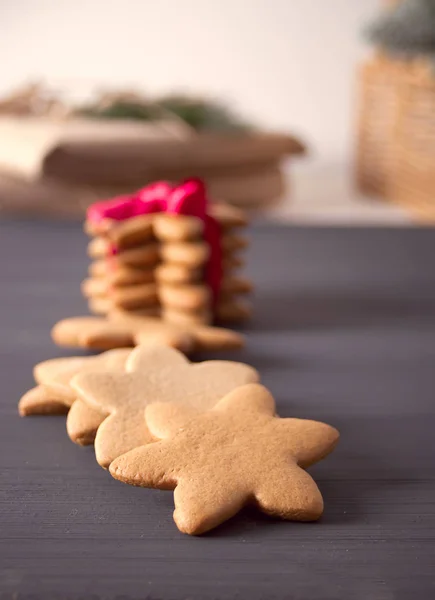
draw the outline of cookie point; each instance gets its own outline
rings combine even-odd
[[[313,500],[311,507],[310,505],[311,515],[311,520],[313,521],[317,521],[322,515],[324,511],[324,504],[323,499],[320,495],[320,497]]]
[[[119,465],[115,463],[117,462],[115,461],[113,461],[110,465],[108,469],[111,475],[118,475],[121,473],[121,469]]]
[[[199,518],[192,515],[186,514],[178,509],[174,509],[173,518],[180,532],[188,535],[192,535],[196,536],[201,535],[206,532],[213,528],[213,525],[207,527],[207,523]]]

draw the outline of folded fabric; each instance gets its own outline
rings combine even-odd
[[[102,121],[87,119],[68,119],[56,121],[52,119],[29,117],[0,117],[0,167],[9,170],[24,179],[32,181],[48,178],[81,185],[102,186],[124,186],[139,187],[167,172],[178,171],[176,179],[180,179],[179,172],[206,178],[215,171],[231,168],[243,168],[247,165],[276,164],[286,155],[303,153],[305,147],[292,136],[270,133],[228,134],[197,134],[184,124],[173,121],[149,123],[141,123],[125,121]]]
[[[97,201],[134,192],[137,188],[133,186],[94,186],[71,184],[47,178],[43,178],[37,181],[31,181],[0,171],[0,211],[9,214],[26,214],[55,216],[67,218],[83,218],[87,207]],[[204,178],[210,191],[210,197],[215,200],[223,200],[231,204],[251,209],[262,209],[276,203],[285,191],[286,183],[279,167],[266,164],[257,168],[241,169],[240,174],[231,169],[226,176],[222,170],[219,175]],[[159,170],[160,177],[171,181],[184,178],[175,176],[168,172],[163,175]],[[150,179],[144,178],[141,184],[145,185],[157,178],[153,177]]]
[[[125,151],[137,160],[143,156],[142,165],[146,164],[147,157],[155,143],[163,144],[173,140],[186,139],[192,134],[190,128],[181,123],[170,121],[159,121],[139,124],[128,121],[110,121],[86,119],[68,119],[56,120],[45,117],[26,117],[0,116],[0,167],[28,180],[37,180],[47,176],[64,179],[62,173],[66,171],[66,179],[73,180],[75,171],[79,174],[77,182],[87,181],[80,173],[82,163],[90,158],[105,162],[105,170],[112,159],[122,160]],[[96,182],[103,185],[114,183],[108,173],[101,170],[97,175]]]

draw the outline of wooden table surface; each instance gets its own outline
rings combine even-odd
[[[435,597],[435,278],[433,272],[435,230],[344,229],[300,228],[260,225],[253,230],[250,271],[257,284],[254,321],[246,328],[248,348],[234,356],[259,368],[263,381],[276,396],[280,415],[321,419],[340,428],[341,444],[329,458],[310,470],[321,488],[326,506],[323,518],[313,525],[275,521],[248,509],[208,535],[197,539],[180,534],[172,521],[172,493],[129,487],[114,480],[94,462],[93,448],[79,448],[67,439],[63,417],[20,418],[15,407],[19,398],[32,384],[32,367],[36,362],[69,353],[52,345],[49,328],[59,318],[85,313],[78,286],[86,271],[85,240],[78,225],[4,220],[0,225],[0,357],[0,599],[110,599],[231,599],[366,600],[427,599]]]

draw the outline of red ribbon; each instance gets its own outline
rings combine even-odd
[[[177,214],[198,217],[204,224],[204,238],[210,248],[210,256],[205,268],[205,278],[212,291],[214,301],[217,300],[223,275],[222,260],[221,234],[220,227],[217,221],[207,213],[207,197],[205,185],[200,179],[189,179],[174,187],[165,181],[156,182],[138,191],[130,196],[122,196],[106,201],[95,203],[88,208],[87,215],[87,220],[98,223],[105,219],[121,221],[141,215],[165,212],[169,214]]]
[[[87,211],[87,220],[98,223],[105,219],[110,219],[120,221],[126,220],[137,216],[161,212],[165,212],[167,199],[173,188],[165,181],[154,183],[138,191],[131,195],[120,196],[112,199],[92,204]]]

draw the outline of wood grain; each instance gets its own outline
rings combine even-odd
[[[56,348],[49,339],[49,328],[57,319],[86,311],[79,287],[86,271],[85,240],[79,225],[16,221],[0,222],[0,300],[0,371],[2,390],[0,397],[0,599],[91,599],[218,599],[389,600],[434,597],[435,591],[435,414],[434,385],[435,281],[427,258],[433,255],[434,230],[327,229],[256,226],[253,237],[250,273],[257,285],[256,317],[247,330],[249,346],[236,356],[259,369],[264,382],[277,398],[280,415],[321,419],[340,428],[342,439],[334,454],[310,471],[318,482],[327,506],[321,522],[314,524],[281,523],[249,509],[204,538],[183,537],[172,523],[172,493],[143,490],[118,483],[96,464],[92,448],[75,447],[67,438],[64,417],[20,418],[15,407],[20,395],[32,385],[32,364],[67,353]]]

